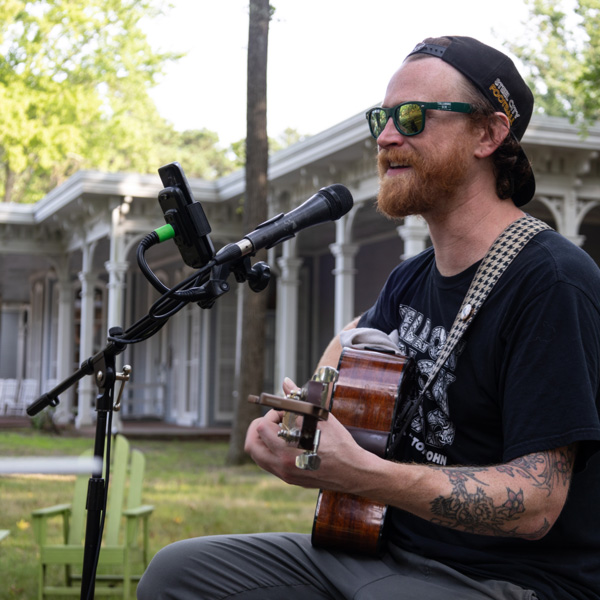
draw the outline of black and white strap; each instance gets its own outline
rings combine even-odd
[[[528,214],[508,226],[493,243],[480,264],[472,281],[444,344],[441,348],[434,365],[425,384],[416,398],[406,403],[401,410],[397,423],[400,429],[397,434],[399,439],[403,435],[414,416],[425,394],[435,380],[441,368],[445,364],[477,314],[491,291],[508,266],[529,241],[540,232],[552,227]]]

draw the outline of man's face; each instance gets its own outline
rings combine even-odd
[[[460,198],[461,190],[468,180],[474,167],[473,150],[474,133],[469,126],[466,115],[431,110],[426,113],[425,128],[419,135],[406,137],[399,133],[390,119],[377,141],[379,146],[378,163],[380,186],[378,197],[378,210],[389,217],[400,218],[414,214],[424,215],[449,209],[456,200]],[[390,81],[383,104],[388,108],[407,101],[465,101],[460,75],[457,71],[439,59],[425,58],[403,64]]]

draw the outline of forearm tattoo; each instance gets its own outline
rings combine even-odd
[[[436,497],[431,504],[431,513],[436,516],[430,521],[441,525],[472,533],[495,536],[516,536],[524,538],[539,539],[551,526],[547,520],[537,532],[525,534],[519,530],[520,523],[528,508],[527,503],[528,491],[534,489],[543,490],[549,498],[557,488],[569,488],[575,454],[575,446],[568,446],[557,450],[535,453],[516,459],[504,465],[485,467],[461,467],[441,469],[448,479],[452,487],[450,495]],[[500,498],[489,495],[485,489],[490,487],[489,476],[502,474],[514,481],[514,485],[506,486],[506,493]]]

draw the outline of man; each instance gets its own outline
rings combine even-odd
[[[587,599],[600,598],[600,479],[595,458],[600,432],[598,401],[600,382],[600,273],[587,255],[553,231],[543,231],[527,244],[502,276],[410,422],[393,460],[385,460],[361,448],[334,416],[321,424],[320,469],[312,471],[299,470],[294,461],[298,452],[277,436],[282,414],[272,410],[249,427],[246,449],[261,467],[291,484],[355,494],[389,505],[390,532],[387,550],[380,559],[314,548],[307,536],[288,534],[212,537],[180,542],[159,552],[139,586],[138,598],[335,599]],[[415,48],[391,79],[381,108],[368,112],[369,124],[379,146],[378,163],[381,182],[377,208],[393,219],[419,213],[427,222],[434,247],[394,269],[374,306],[347,328],[346,337],[357,326],[398,333],[400,351],[415,358],[422,384],[444,342],[481,259],[501,232],[524,214],[520,207],[532,198],[535,188],[533,174],[519,143],[533,110],[533,96],[507,56],[468,37],[429,39]],[[322,364],[336,365],[342,346],[337,337],[324,353]],[[283,387],[288,392],[295,386],[287,379]]]

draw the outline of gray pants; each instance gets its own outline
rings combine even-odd
[[[309,535],[272,533],[268,534],[217,536],[189,539],[169,545],[157,553],[138,585],[137,600],[381,600],[385,599],[412,600],[446,600],[453,598],[464,600],[532,600],[536,598],[534,593],[507,582],[474,580],[438,562],[426,559],[393,546],[382,558],[370,558],[312,548]]]

